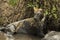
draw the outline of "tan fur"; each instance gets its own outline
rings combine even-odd
[[[39,13],[43,10],[41,8],[34,7],[34,13]]]

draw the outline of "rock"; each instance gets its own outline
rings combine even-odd
[[[0,40],[14,40],[14,37],[12,35],[1,32],[0,33]]]
[[[3,32],[0,32],[0,40],[6,40],[6,38]]]
[[[43,39],[41,40],[60,40],[60,32],[52,31],[48,33],[47,33]]]

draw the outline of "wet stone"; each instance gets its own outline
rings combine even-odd
[[[0,32],[0,40],[5,40],[6,38],[3,32]]]

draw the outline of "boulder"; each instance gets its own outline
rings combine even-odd
[[[41,40],[60,40],[60,32],[52,31],[48,33],[47,33],[43,39]]]

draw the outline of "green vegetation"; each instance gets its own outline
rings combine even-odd
[[[31,15],[29,15],[33,13],[33,11],[30,10],[33,9],[35,7],[39,9],[40,8],[43,9],[43,13],[44,13],[44,15],[49,15],[49,17],[53,17],[54,19],[56,19],[56,20],[60,19],[60,14],[59,13],[60,13],[60,0],[9,0],[9,5],[12,5],[13,6],[13,8],[11,8],[11,10],[13,10],[13,13],[10,13],[14,15],[9,16],[10,19],[9,19],[9,23],[13,22],[14,19],[13,18],[15,18],[15,22],[16,20],[20,20],[20,18],[22,19],[26,17],[30,17]],[[5,21],[3,18],[0,18],[0,19]],[[5,19],[7,18],[8,19],[8,17],[5,16],[6,18]],[[2,23],[2,21],[0,21],[0,23]],[[6,9],[6,11],[9,9]],[[10,9],[10,7],[8,7]],[[26,12],[25,10],[27,10]],[[11,17],[14,16],[14,17]],[[10,22],[11,19],[11,22]],[[28,8],[30,8],[28,9]],[[28,13],[30,13],[28,14]],[[15,8],[15,9],[14,8]],[[4,9],[5,10],[5,9]],[[14,9],[14,10],[13,9]],[[10,11],[10,10],[9,10]],[[2,13],[1,14],[2,14]],[[33,14],[34,15],[34,14]],[[22,16],[21,16],[22,15]],[[3,16],[2,16],[3,17]],[[21,16],[21,17],[20,17]],[[16,17],[16,18],[15,17]]]
[[[57,5],[58,1],[59,0],[28,0],[27,7],[36,7],[44,9],[44,13],[46,14],[50,14],[54,15],[55,18],[57,18],[57,14],[58,10],[57,12],[58,8],[57,10],[58,6],[58,3]],[[9,4],[13,6],[17,5],[18,0],[9,0]]]
[[[36,7],[41,8],[45,11],[42,11],[46,14],[44,15],[51,15],[55,17],[56,20],[58,17],[57,15],[58,11],[58,3],[59,5],[58,1],[60,0],[30,0],[27,5],[29,6],[27,7]]]
[[[18,0],[9,0],[9,4],[13,6],[17,5]]]

